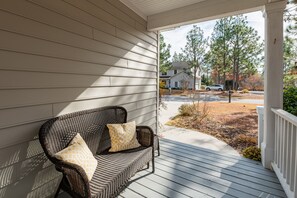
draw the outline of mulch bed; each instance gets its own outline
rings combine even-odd
[[[240,153],[247,147],[252,146],[256,146],[258,137],[258,126],[257,121],[258,117],[256,111],[256,106],[259,105],[251,104],[232,103],[220,102],[210,102],[207,104],[210,111],[206,119],[204,119],[201,124],[195,120],[193,116],[177,116],[172,120],[167,123],[169,125],[184,128],[195,130],[211,135],[225,142],[229,145],[235,149]]]

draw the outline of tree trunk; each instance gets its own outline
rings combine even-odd
[[[221,79],[220,78],[220,71],[218,69],[217,76],[217,84],[219,84]]]
[[[239,86],[239,71],[237,71],[236,78],[236,90],[238,90]]]
[[[232,78],[233,76],[232,81],[232,89],[235,90],[236,76],[235,78],[236,74],[236,59],[234,54],[233,61],[233,74]]]
[[[226,66],[227,68],[226,61],[226,50],[227,52],[226,47],[226,42],[225,37],[226,39],[225,28],[225,24],[226,20],[224,20],[224,27],[223,32],[224,36],[223,34],[224,42],[223,40],[224,45],[224,49],[223,60],[223,83],[225,86],[226,78]]]
[[[226,53],[224,53],[223,62],[223,84],[225,84],[226,80],[226,66],[227,68],[226,63]]]
[[[236,60],[236,85],[235,89],[238,90],[239,84],[239,72],[240,74],[239,67],[239,57],[237,57]]]
[[[196,77],[197,73],[196,75],[197,71],[197,67],[194,67],[194,76],[193,74],[194,78],[194,79],[193,83],[194,81],[193,85],[193,89],[195,92],[196,88]]]

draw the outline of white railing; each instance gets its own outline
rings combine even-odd
[[[257,109],[258,119],[258,148],[261,148],[261,145],[263,141],[264,131],[264,106],[257,106],[256,111]]]
[[[279,109],[271,109],[275,114],[275,150],[274,161],[272,164],[272,166],[286,193],[289,198],[297,198],[297,117],[283,110]]]

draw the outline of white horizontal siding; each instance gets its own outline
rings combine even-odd
[[[152,47],[149,47],[149,45],[147,50],[146,48],[133,44],[134,42],[131,43],[122,39],[108,34],[101,31],[94,30],[94,39],[103,42],[107,42],[110,44],[121,48],[130,50],[136,53],[142,54],[149,57],[154,58],[156,57],[156,53],[152,51],[156,48]]]
[[[0,28],[3,30],[14,32],[42,39],[75,47],[89,50],[97,52],[102,53],[112,54],[116,56],[130,59],[150,64],[155,64],[156,58],[156,54],[149,51],[143,50],[139,50],[135,53],[130,51],[131,49],[127,49],[120,48],[110,44],[112,41],[108,42],[108,40],[99,43],[90,38],[85,37],[53,27],[51,27],[42,23],[27,19],[17,15],[2,11],[0,11]],[[12,25],[17,23],[21,23],[18,26]],[[8,16],[11,20],[8,21],[4,19],[8,18]],[[148,52],[147,56],[143,56]],[[144,54],[139,54],[142,52]],[[97,33],[100,31],[96,31]]]
[[[30,141],[30,140],[38,138],[38,132],[41,125],[49,118],[44,119],[40,118],[34,118],[39,120],[39,121],[27,119],[18,121],[20,122],[14,122],[15,126],[5,127],[7,128],[1,128],[0,131],[1,146],[0,148],[1,149],[16,145],[26,142]],[[6,164],[7,162],[5,158],[4,158],[3,162],[0,162]],[[0,153],[2,155],[1,151],[0,149]],[[2,157],[1,160],[3,159]],[[1,163],[0,166],[1,168]]]
[[[0,6],[0,130],[0,197],[50,197],[55,193],[58,183],[61,178],[44,154],[38,139],[38,132],[41,125],[50,118],[68,113],[110,105],[120,105],[128,109],[128,120],[135,120],[138,124],[147,125],[156,130],[157,100],[157,33],[146,31],[146,22],[119,1],[107,0],[67,0],[63,1],[57,0],[48,1],[36,0],[3,0]]]
[[[153,99],[157,96],[155,92],[150,92],[148,93],[134,94],[132,95],[120,96],[104,98],[89,100],[80,101],[76,101],[69,103],[58,103],[53,105],[53,114],[55,115],[59,115],[67,113],[70,113],[75,111],[80,110],[95,108],[106,106],[117,105],[121,105],[129,103],[134,103],[136,106],[138,102],[139,101],[147,99]]]
[[[69,74],[46,73],[38,72],[34,72],[12,71],[7,71],[3,70],[0,74],[0,89],[4,89],[39,88],[58,88],[81,87],[85,88],[90,87],[115,86],[140,85],[156,85],[156,79],[152,78],[134,78],[110,76],[100,76],[99,79],[97,75],[91,75]]]
[[[0,125],[0,129],[22,124],[27,123],[48,119],[52,117],[52,105],[39,105],[37,106],[33,106],[16,108],[6,109],[1,109],[0,112],[0,118],[1,116]],[[13,136],[9,138],[13,138]]]
[[[128,86],[126,87],[114,87],[111,89],[110,87],[90,88],[70,88],[48,89],[45,88],[41,89],[30,89],[4,90],[0,90],[0,108],[8,108],[24,106],[31,105],[39,105],[52,103],[67,102],[86,100],[107,97],[124,96],[124,95],[140,93],[150,92],[154,92],[157,86]]]
[[[0,69],[9,70],[31,71],[36,72],[66,73],[79,74],[97,75],[120,76],[126,76],[130,77],[133,73],[132,77],[156,78],[156,72],[151,71],[147,71],[114,66],[113,67],[106,65],[99,64],[72,60],[68,60],[60,58],[48,57],[40,55],[32,55],[32,54],[0,50],[0,56],[1,60]]]

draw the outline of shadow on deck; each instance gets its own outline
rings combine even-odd
[[[161,150],[161,156],[156,158],[156,172],[152,174],[150,169],[138,172],[131,180],[130,185],[122,193],[119,197],[125,197],[129,198],[136,197],[149,197],[153,198],[164,197],[213,197],[217,198],[222,197],[237,197],[241,198],[250,197],[286,197],[282,187],[276,176],[273,172],[262,167],[261,163],[246,159],[238,156],[228,155],[210,150],[166,139],[160,140]]]

